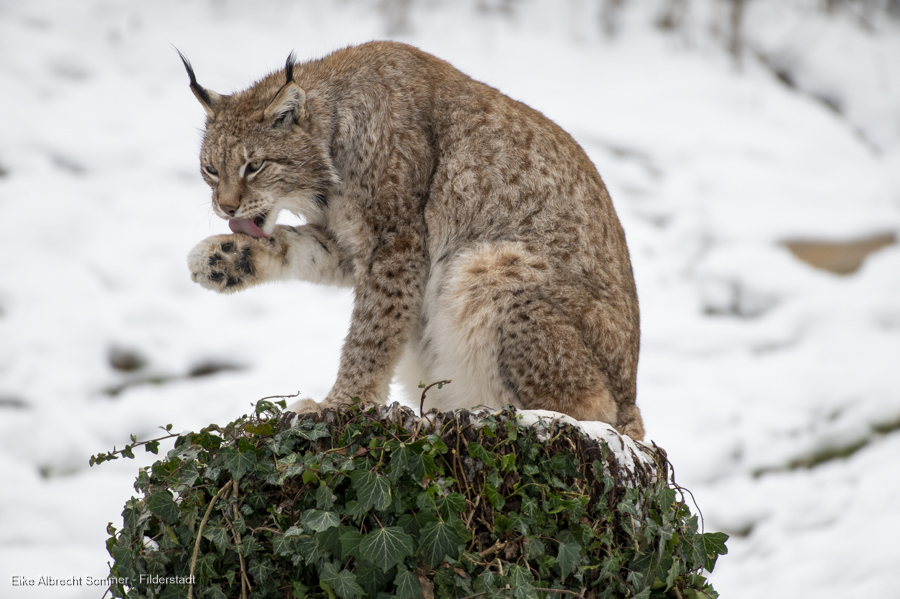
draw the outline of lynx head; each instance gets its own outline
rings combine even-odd
[[[247,90],[231,95],[222,95],[199,86],[189,61],[179,52],[190,79],[190,88],[207,113],[206,128],[200,153],[201,175],[213,190],[212,201],[215,213],[228,220],[231,229],[258,237],[270,235],[283,208],[308,219],[327,205],[328,189],[339,180],[330,158],[326,138],[319,134],[324,128],[310,109],[306,91],[294,81],[294,56],[289,54],[283,73],[271,74]]]

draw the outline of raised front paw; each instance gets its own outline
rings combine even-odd
[[[269,252],[266,243],[244,234],[220,235],[207,238],[192,249],[188,256],[188,262],[192,280],[204,287],[223,293],[229,293],[247,288],[264,280],[262,269],[265,254]]]

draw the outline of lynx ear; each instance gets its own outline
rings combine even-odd
[[[264,112],[264,117],[277,123],[292,124],[300,121],[306,118],[307,114],[306,107],[306,93],[300,86],[292,81],[281,88]]]
[[[176,48],[176,51],[181,59],[189,76],[191,90],[211,119],[215,118],[217,109],[221,106],[223,96],[211,90],[207,90],[198,84],[192,67],[188,59]]]
[[[268,120],[272,120],[276,124],[289,124],[298,123],[307,117],[306,100],[306,93],[293,79],[293,73],[295,62],[293,52],[288,56],[285,66],[285,83],[279,90],[273,99],[264,111],[264,117]]]

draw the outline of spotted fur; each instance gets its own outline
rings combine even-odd
[[[293,64],[228,97],[203,89],[191,75],[191,88],[208,114],[201,154],[201,173],[213,189],[213,210],[223,218],[254,219],[270,237],[252,237],[242,233],[208,238],[188,256],[193,279],[205,287],[228,293],[270,280],[295,279],[353,287],[355,302],[336,382],[322,405],[335,406],[356,396],[367,402],[384,402],[394,373],[415,398],[419,381],[453,380],[453,384],[429,391],[428,404],[444,409],[503,404],[560,411],[579,419],[606,421],[637,440],[645,433],[635,400],[639,337],[638,303],[625,237],[604,184],[588,157],[573,139],[543,115],[414,47],[392,42],[375,42],[340,50],[319,60]],[[274,225],[282,208],[302,216],[307,224],[297,227]],[[317,407],[307,399],[294,406],[298,411]]]

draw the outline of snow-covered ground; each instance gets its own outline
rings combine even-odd
[[[549,115],[583,143],[608,185],[628,235],[642,307],[643,334],[638,393],[649,437],[668,450],[680,483],[693,490],[709,528],[730,532],[729,550],[711,578],[724,598],[900,597],[900,431],[900,245],[871,254],[857,273],[842,276],[814,269],[794,257],[782,242],[799,239],[839,241],[900,232],[900,26],[894,20],[815,12],[811,0],[748,1],[740,67],[724,49],[728,15],[721,1],[693,0],[680,27],[665,32],[652,25],[660,10],[652,0],[632,2],[620,15],[615,36],[600,34],[599,3],[586,0],[445,1],[395,2],[276,0],[247,3],[230,0],[0,0],[0,587],[1,597],[97,597],[98,588],[14,588],[11,576],[106,576],[105,524],[118,523],[137,468],[153,456],[88,468],[88,457],[169,423],[181,430],[230,421],[262,396],[297,393],[322,399],[333,381],[352,302],[349,293],[297,283],[272,285],[224,298],[190,283],[184,257],[201,238],[228,230],[213,214],[196,159],[203,111],[191,94],[172,43],[191,58],[203,86],[222,92],[236,91],[281,65],[290,50],[310,59],[350,43],[388,36],[417,45]],[[110,365],[124,355],[143,359],[143,367],[128,374]],[[800,465],[829,452],[846,454],[811,468]],[[211,376],[188,376],[209,365],[227,368]]]

